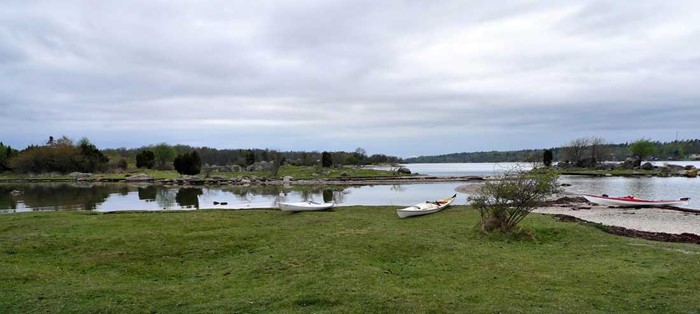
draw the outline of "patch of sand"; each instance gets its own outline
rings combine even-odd
[[[630,208],[610,208],[606,206],[598,206],[581,203],[573,203],[565,205],[538,208],[532,212],[547,214],[558,214],[572,216],[587,221],[607,225],[642,231],[675,234],[689,233],[693,234],[700,235],[700,212],[696,213],[684,212],[670,209],[658,208],[642,208],[638,209]],[[581,207],[590,207],[590,209],[574,209]]]

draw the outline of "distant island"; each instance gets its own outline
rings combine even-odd
[[[549,148],[553,154],[553,161],[564,161],[569,160],[574,162],[582,158],[592,155],[599,161],[622,161],[634,155],[630,148],[631,143],[607,144],[601,138],[581,138],[572,141],[566,145],[559,147]],[[439,155],[412,157],[403,159],[402,163],[470,163],[493,162],[534,162],[542,160],[542,154],[547,149],[524,149],[512,151],[487,151],[454,153]],[[650,141],[653,145],[647,159],[652,160],[700,160],[700,139],[666,142]]]

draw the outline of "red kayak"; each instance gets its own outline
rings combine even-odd
[[[600,196],[584,194],[582,196],[592,203],[609,206],[637,207],[642,206],[687,206],[689,202],[689,198],[682,198],[678,200],[651,200],[639,199],[632,196],[618,197],[610,197],[604,194],[605,195]]]

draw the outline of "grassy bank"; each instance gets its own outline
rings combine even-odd
[[[363,177],[392,177],[399,176],[396,172],[392,171],[353,167],[331,168],[327,168],[307,166],[289,166],[287,165],[280,168],[276,177],[272,176],[270,172],[212,172],[209,176],[217,176],[229,179],[257,177],[258,178],[282,178],[285,176],[291,176],[295,179],[323,179]],[[94,178],[111,179],[123,179],[130,175],[143,173],[152,177],[157,180],[167,180],[182,177],[174,170],[137,169],[131,168],[123,173],[98,173],[94,174]],[[18,174],[6,172],[0,174],[0,179],[9,180],[35,179],[46,180],[67,180],[76,179],[66,174],[46,174],[32,175]]]
[[[289,214],[276,211],[210,211],[155,213],[96,214],[88,212],[59,212],[0,215],[0,308],[5,312],[283,312],[287,313],[330,312],[571,312],[696,312],[700,305],[697,295],[700,279],[700,246],[647,241],[610,235],[588,225],[559,222],[548,216],[530,215],[523,225],[536,233],[536,241],[483,236],[474,229],[479,215],[467,207],[452,207],[438,214],[412,219],[398,220],[392,207],[342,207],[330,212]]]

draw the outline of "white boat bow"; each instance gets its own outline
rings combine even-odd
[[[287,211],[294,212],[303,211],[316,211],[323,210],[331,208],[336,204],[332,203],[319,203],[311,201],[307,201],[303,202],[279,202],[278,205],[281,211]]]
[[[424,215],[434,213],[439,211],[445,208],[451,204],[456,198],[458,194],[455,194],[451,197],[435,201],[419,203],[405,208],[397,209],[397,214],[400,218],[404,218],[414,216]]]

